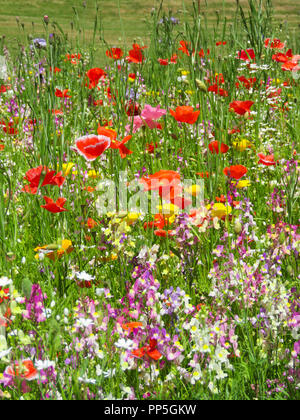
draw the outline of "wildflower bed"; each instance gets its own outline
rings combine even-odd
[[[109,45],[106,52],[107,66],[100,68],[94,65],[93,50],[72,49],[63,33],[49,30],[49,17],[44,17],[45,37],[32,40],[22,48],[15,62],[4,45],[0,89],[0,241],[0,399],[299,399],[300,310],[299,305],[299,167],[298,163],[299,127],[299,85],[300,55],[275,33],[267,10],[257,4],[257,15],[252,11],[250,17],[257,25],[248,26],[244,15],[244,34],[226,30],[208,41],[195,8],[192,23],[181,27],[178,19],[152,11],[153,31],[148,46],[134,42],[129,50]]]

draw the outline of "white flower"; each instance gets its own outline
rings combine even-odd
[[[94,385],[98,382],[94,379],[91,379],[87,378],[86,374],[84,377],[78,377],[78,381],[81,382],[88,384],[92,384]]]
[[[121,348],[128,350],[129,350],[133,349],[134,345],[134,342],[132,340],[128,339],[120,338],[115,344],[116,347]]]
[[[0,361],[3,357],[4,358],[8,355],[9,355],[12,349],[13,348],[9,348],[9,349],[2,351],[0,351]]]
[[[82,281],[91,281],[95,279],[95,278],[96,277],[92,276],[84,271],[82,272],[76,272],[75,275],[77,279],[77,280]]]
[[[12,280],[7,278],[8,277],[1,277],[0,280],[0,287],[4,287],[8,286],[12,284]]]
[[[90,319],[81,318],[76,321],[76,327],[79,327],[86,328],[92,325],[94,325],[94,321]]]
[[[54,361],[44,360],[38,360],[36,361],[35,362],[35,366],[39,371],[42,370],[49,369],[47,368],[53,367],[53,368],[55,367],[55,363]]]

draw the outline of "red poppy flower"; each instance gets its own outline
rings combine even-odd
[[[100,136],[94,135],[89,135],[78,138],[75,142],[75,146],[73,149],[83,156],[87,161],[93,161],[103,154],[111,145],[111,138],[107,136],[99,135]]]
[[[297,62],[291,61],[287,61],[287,62],[282,64],[281,69],[284,71],[293,71],[300,70],[300,67]]]
[[[177,172],[170,170],[160,170],[154,174],[141,178],[140,182],[143,183],[144,187],[145,187],[145,191],[156,190],[163,186],[173,186],[179,183],[180,181],[180,174]]]
[[[202,178],[209,178],[210,176],[209,172],[205,171],[207,172],[197,172],[196,175],[200,176]]]
[[[62,71],[60,68],[56,67],[55,66],[53,70],[54,74],[55,74]],[[52,72],[52,68],[50,66],[50,72]]]
[[[220,96],[224,97],[228,97],[228,91],[225,90],[221,88],[216,84],[214,84],[208,87],[208,89],[209,92],[212,92],[219,95]]]
[[[144,229],[151,228],[155,227],[159,229],[159,230],[163,229],[167,224],[168,226],[168,222],[167,218],[165,218],[163,214],[159,213],[154,216],[154,221],[144,223]]]
[[[176,121],[184,123],[192,124],[196,123],[197,120],[200,114],[200,111],[194,111],[192,106],[180,106],[178,107],[177,107],[175,112],[172,110],[170,110],[171,115],[176,119]]]
[[[224,171],[223,171],[225,175],[235,179],[238,180],[242,177],[248,172],[247,168],[242,165],[235,165],[228,167],[224,168]]]
[[[171,230],[165,231],[167,230],[159,229],[153,232],[155,236],[166,238],[168,236],[173,236],[175,235],[175,231]]]
[[[150,154],[153,154],[155,150],[158,146],[158,145],[156,142],[155,144],[153,143],[148,144],[147,142],[146,147],[146,152]]]
[[[134,73],[129,73],[128,76],[130,79],[135,80],[136,78],[136,74]]]
[[[0,121],[0,128],[1,126],[3,130],[6,134],[13,135],[18,134],[18,130],[17,129],[14,125],[14,122],[11,121],[7,123],[4,121]]]
[[[97,129],[98,134],[102,136],[109,137],[111,140],[110,148],[113,149],[118,149],[121,157],[123,159],[128,155],[134,153],[128,149],[125,145],[132,137],[131,135],[127,136],[120,141],[115,140],[117,139],[117,134],[114,130],[105,128],[98,125],[98,131]]]
[[[25,360],[21,362],[21,367],[18,361],[15,362],[11,365],[6,368],[4,373],[9,376],[14,377],[18,377],[26,379],[27,381],[31,381],[37,379],[38,377],[38,372],[36,368],[34,366],[32,361],[30,360]]]
[[[137,349],[132,351],[132,355],[136,357],[141,358],[147,355],[148,356],[154,360],[159,360],[162,356],[162,355],[157,349],[157,340],[155,339],[150,339],[149,344],[151,345],[145,346],[141,347],[143,348]]]
[[[0,93],[5,93],[6,91],[11,89],[11,86],[9,85],[1,85],[0,88]]]
[[[112,48],[106,51],[106,56],[115,60],[119,60],[123,55],[124,54],[121,48]]]
[[[3,151],[5,147],[5,146],[1,141],[0,143],[0,151]]]
[[[222,154],[226,153],[229,149],[229,148],[230,147],[223,143],[221,143],[218,141],[214,141],[210,143],[208,147],[209,147],[209,149],[213,154],[217,154],[222,153]]]
[[[240,115],[245,115],[243,114],[249,113],[249,115],[251,111],[250,110],[251,106],[255,103],[252,101],[234,101],[230,103],[229,108],[231,110]]]
[[[280,53],[282,52],[272,55],[272,59],[277,62],[285,63],[291,60],[292,60],[293,56],[292,51],[290,48],[286,53]]]
[[[238,59],[245,61],[248,61],[255,60],[255,54],[253,49],[245,49],[247,50],[242,50],[238,52],[237,60]]]
[[[173,54],[170,59],[171,64],[172,63],[175,63],[176,65],[178,57],[176,54]]]
[[[201,49],[198,54],[200,57],[201,58],[205,57],[205,54],[204,49]],[[207,50],[207,55],[211,54],[210,53],[210,51],[208,48]]]
[[[33,168],[26,172],[26,176],[23,178],[29,182],[29,185],[27,185],[21,190],[29,193],[36,194],[39,186],[44,187],[42,186],[51,185],[61,187],[66,179],[62,176],[62,172],[60,172],[55,175],[55,171],[51,171],[50,169],[45,166],[40,166],[36,168]]]
[[[179,48],[178,49],[178,50],[183,52],[185,55],[190,56],[190,53],[188,48],[189,44],[185,41],[181,40],[183,41],[180,41],[180,43],[181,47]],[[193,51],[194,53],[194,50]]]
[[[217,43],[216,41],[216,46],[225,45],[228,43],[225,41],[221,42],[223,41],[218,41]]]
[[[63,115],[63,111],[59,109],[52,109],[54,110],[49,110],[49,112],[50,112],[54,115]]]
[[[45,209],[52,213],[58,213],[66,211],[68,211],[68,210],[64,208],[64,203],[65,205],[66,199],[64,198],[60,198],[55,202],[50,198],[46,196],[43,197],[46,203],[47,204],[40,206]]]
[[[139,104],[135,103],[131,100],[127,102],[125,106],[125,111],[127,115],[131,117],[131,116],[135,116],[140,115],[141,111]]]
[[[276,162],[274,160],[274,156],[273,154],[269,155],[265,155],[261,153],[258,153],[258,156],[260,159],[258,163],[258,164],[262,164],[266,166],[275,166],[276,164]]]
[[[228,129],[228,134],[231,135],[235,134],[236,133],[240,133],[241,132],[240,129],[236,128],[231,128],[233,129]]]
[[[127,61],[133,63],[138,64],[143,62],[145,57],[142,50],[148,47],[141,47],[137,44],[133,44],[133,48],[129,51],[129,55],[126,58]]]
[[[72,96],[68,95],[68,91],[70,90],[66,89],[65,89],[62,91],[58,89],[56,89],[55,94],[56,97],[66,98],[70,98]]]
[[[98,224],[94,219],[90,218],[88,218],[87,221],[87,226],[90,230],[91,229],[95,228]]]
[[[248,80],[245,76],[242,76],[238,77],[239,82],[241,82],[244,86],[248,90],[253,87],[253,86],[257,80],[254,76],[254,78],[248,78]],[[240,84],[237,81],[236,85],[239,89]]]
[[[272,49],[283,49],[285,46],[285,44],[278,39],[274,39],[271,41],[271,39],[269,38],[267,38],[264,43],[265,47],[268,47]],[[271,42],[270,44],[270,40]]]
[[[167,66],[169,64],[169,60],[167,59],[163,59],[159,58],[158,60],[159,64],[163,66]]]
[[[89,84],[88,88],[91,89],[96,87],[97,86],[100,79],[104,79],[106,76],[106,72],[100,68],[93,68],[89,70],[88,70],[86,74],[89,80]]]

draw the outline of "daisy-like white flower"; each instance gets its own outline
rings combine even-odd
[[[121,348],[128,350],[132,350],[134,346],[134,342],[132,340],[128,339],[120,338],[115,344],[116,347]]]
[[[38,371],[43,370],[45,370],[51,367],[55,368],[55,363],[54,361],[44,360],[38,360],[35,362],[35,366]]]

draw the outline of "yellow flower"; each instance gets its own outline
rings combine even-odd
[[[159,213],[161,213],[165,215],[171,215],[178,214],[179,212],[179,207],[171,203],[168,203],[158,206]]]
[[[64,177],[65,176],[69,175],[70,172],[75,164],[72,162],[68,162],[70,163],[63,164],[62,168],[63,172]]]
[[[238,185],[237,183],[237,188],[241,189],[242,188],[246,188],[251,185],[251,181],[249,180],[239,180]]]
[[[200,185],[194,184],[196,185],[192,185],[187,188],[188,193],[193,196],[195,197],[201,192],[201,188]]]
[[[226,207],[223,203],[215,203],[212,208],[211,215],[213,217],[217,217],[220,219],[225,216],[230,214],[232,211],[232,210],[231,206],[227,205]],[[207,207],[210,208],[210,206]]]
[[[72,242],[69,240],[62,240],[61,243],[57,244],[51,244],[40,247],[35,248],[34,251],[39,253],[35,255],[35,259],[39,260],[40,258],[40,254],[43,254],[49,258],[53,261],[57,258],[59,259],[66,253],[68,254],[72,252],[74,248],[72,246]]]
[[[93,179],[97,179],[95,178],[100,177],[100,174],[98,173],[94,170],[89,170],[88,173],[88,177]]]
[[[134,223],[138,220],[141,215],[140,213],[128,213],[126,219],[127,224],[129,224],[130,225]]]
[[[252,143],[246,139],[242,139],[236,142],[233,142],[233,145],[236,150],[241,151],[241,152],[247,150],[245,149],[250,148],[252,147]]]

